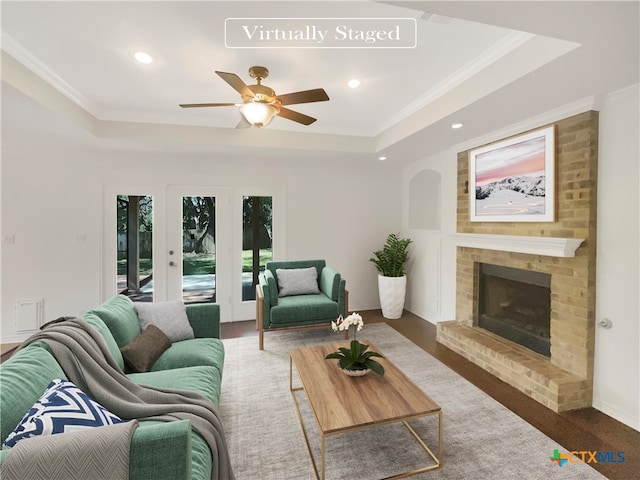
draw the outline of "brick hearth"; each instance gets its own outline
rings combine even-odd
[[[556,122],[556,186],[557,210],[556,221],[544,223],[522,222],[469,222],[469,194],[464,192],[465,183],[468,179],[468,152],[458,153],[458,182],[457,233],[578,238],[586,239],[573,257],[566,258],[465,247],[457,247],[456,300],[456,321],[439,323],[437,340],[556,412],[591,406],[594,352],[595,306],[596,209],[598,112],[590,111]],[[551,274],[551,357],[547,358],[523,347],[477,327],[478,263],[507,266]]]

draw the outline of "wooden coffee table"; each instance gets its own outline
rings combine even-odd
[[[385,367],[385,375],[381,376],[372,372],[362,377],[349,377],[340,371],[335,360],[325,360],[325,356],[347,343],[336,344],[296,349],[290,352],[290,390],[315,474],[317,479],[325,480],[325,443],[326,437],[356,430],[394,423],[402,422],[414,436],[428,455],[435,463],[416,470],[412,470],[389,478],[398,479],[442,467],[442,413],[440,407],[405,375],[388,359],[376,359]],[[321,462],[319,475],[317,463],[312,452],[294,391],[304,390],[317,422],[321,437]],[[438,415],[438,453],[437,457],[409,424],[409,420],[433,415]],[[293,368],[294,364],[303,387],[293,387]],[[368,341],[361,341],[370,345],[370,350],[383,353]],[[372,398],[377,400],[365,403],[357,399]]]

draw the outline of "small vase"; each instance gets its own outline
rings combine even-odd
[[[356,377],[364,376],[370,372],[369,368],[358,370],[351,370],[340,368],[341,371],[345,374],[349,376]]]

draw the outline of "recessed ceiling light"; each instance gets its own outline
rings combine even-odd
[[[153,62],[153,58],[148,53],[139,51],[134,54],[134,58],[139,62],[145,64],[149,64]]]
[[[387,157],[385,156],[381,156],[377,158],[379,159],[377,160],[383,161],[387,159]]]
[[[360,81],[357,79],[352,79],[348,81],[347,85],[351,88],[356,88],[360,85]]]
[[[451,128],[456,129],[462,128],[463,124],[458,122],[459,123],[453,123],[451,124]]]

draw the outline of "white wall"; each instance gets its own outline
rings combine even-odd
[[[640,310],[638,302],[640,297],[640,246],[639,229],[640,215],[638,187],[640,183],[640,117],[639,113],[640,97],[640,87],[636,85],[605,97],[600,111],[599,122],[597,279],[597,294],[596,309],[597,321],[607,318],[612,322],[612,329],[596,328],[593,406],[640,431]]]
[[[101,223],[103,187],[113,185],[138,185],[161,193],[168,184],[277,187],[284,191],[284,212],[275,212],[286,217],[286,259],[323,258],[344,275],[350,295],[350,310],[379,308],[376,269],[368,260],[372,252],[380,247],[389,232],[400,230],[401,189],[401,173],[397,166],[375,160],[365,168],[360,161],[344,162],[328,158],[320,163],[305,160],[303,152],[298,159],[240,158],[220,158],[216,155],[149,154],[132,152],[120,153],[99,148],[83,150],[70,146],[66,148],[58,141],[54,147],[35,139],[16,142],[4,137],[2,148],[2,236],[15,235],[15,243],[2,243],[2,309],[1,328],[2,342],[17,341],[27,336],[16,331],[14,306],[22,299],[44,298],[44,321],[63,315],[76,315],[99,304],[103,299],[101,287],[101,255],[103,238]]]
[[[639,89],[637,85],[604,97],[599,108],[598,227],[596,322],[608,317],[613,323],[613,329],[596,328],[593,407],[640,431],[640,308],[640,246],[639,229],[640,215],[638,187],[640,183],[640,151]],[[455,247],[447,235],[455,232],[456,185],[457,179],[457,152],[498,139],[584,111],[583,105],[594,102],[588,101],[565,106],[497,132],[454,146],[450,150],[413,163],[404,168],[403,183],[405,192],[403,207],[404,214],[403,233],[415,239],[412,251],[413,261],[408,282],[407,309],[433,322],[455,318]],[[443,223],[440,232],[411,230],[407,228],[408,196],[408,184],[415,174],[424,169],[431,169],[442,173],[441,205]],[[439,285],[438,298],[434,299],[433,285]],[[436,311],[433,303],[441,305],[441,311]],[[438,260],[438,248],[442,249]],[[439,259],[440,271],[436,268]]]

